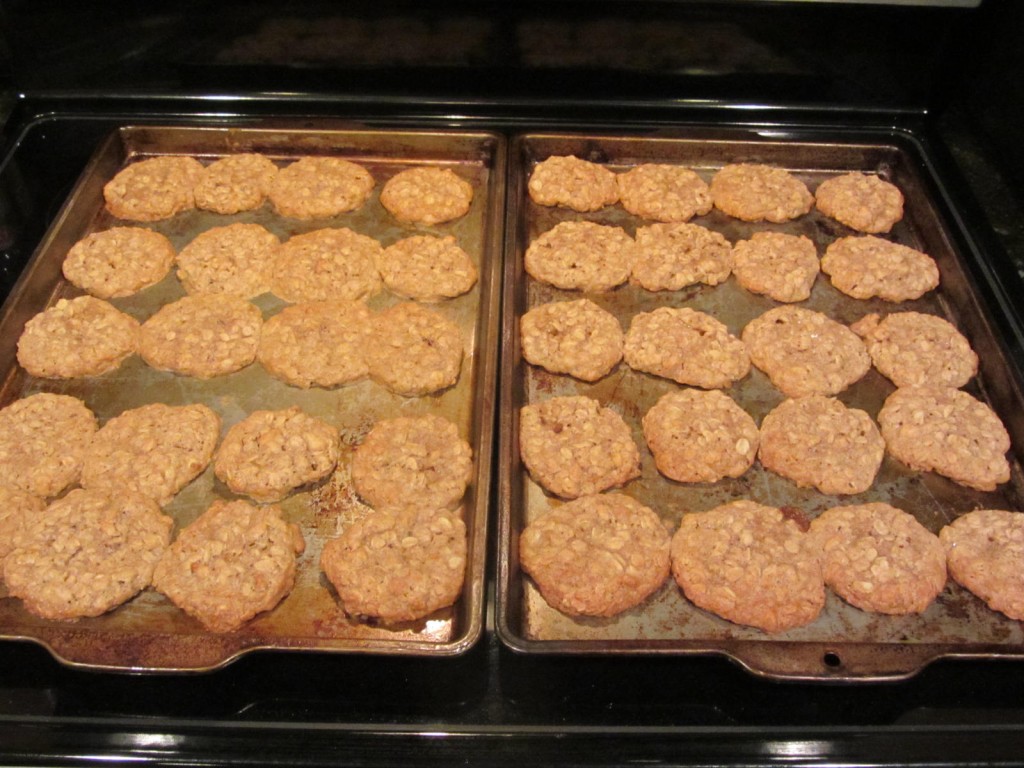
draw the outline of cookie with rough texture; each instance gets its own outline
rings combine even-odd
[[[640,475],[640,454],[629,427],[618,413],[585,396],[567,396],[554,398],[522,407],[520,411],[519,442],[521,459],[535,481],[549,492],[564,498],[571,499],[621,486]]]
[[[126,602],[150,584],[154,567],[170,542],[173,520],[163,514],[155,502],[144,496],[122,490],[110,495],[104,492],[76,489],[29,520],[16,541],[14,548],[3,562],[4,577],[10,594],[21,599],[29,612],[46,619],[71,619],[100,615]]]
[[[864,376],[871,367],[871,360],[861,339],[848,327],[819,312],[795,306],[784,306],[771,309],[748,323],[741,335],[754,365],[767,374],[774,385],[790,398],[814,394],[836,395]]]
[[[462,332],[456,324],[438,312],[412,302],[405,302],[393,306],[379,313],[372,319],[370,341],[366,349],[366,359],[371,378],[392,392],[406,396],[421,396],[445,389],[457,383],[460,374],[465,342]]]
[[[38,393],[15,401],[0,411],[0,487],[24,491],[43,498],[57,496],[79,478],[85,453],[98,427],[96,416],[81,400],[71,396],[46,393]]]
[[[296,572],[296,556],[304,551],[305,545],[298,526],[284,521],[280,508],[274,505],[256,506],[244,501],[217,500],[198,518],[182,530],[157,563],[153,575],[152,586],[209,630],[215,632],[231,632],[260,613],[273,609],[293,589]]]
[[[404,298],[433,302],[455,297],[467,292],[476,284],[478,272],[471,258],[459,245],[453,236],[441,237],[418,235],[403,239],[383,249],[377,263],[380,274],[385,286],[393,293]]]
[[[189,294],[221,293],[248,299],[270,291],[270,276],[281,247],[279,238],[260,224],[240,222],[204,231],[189,242],[177,256],[177,276]]]
[[[527,185],[529,196],[535,203],[546,206],[562,206],[581,212],[595,211],[607,205],[614,205],[619,200],[619,191],[615,173],[601,165],[572,156],[551,156],[534,167]]]
[[[756,457],[759,443],[759,430],[752,417],[728,396],[718,390],[681,389],[664,394],[644,416],[642,422],[644,436],[659,471],[672,480],[688,483],[713,483],[725,477],[739,477],[751,467]]]
[[[194,188],[203,174],[203,166],[197,159],[184,156],[159,156],[133,162],[117,173],[102,189],[107,210],[117,218],[135,221],[154,221],[166,219],[195,207]]]
[[[624,493],[586,495],[548,511],[524,529],[519,538],[519,556],[522,569],[533,579],[545,601],[557,610],[572,616],[613,616],[638,605],[662,586],[669,574],[669,532],[655,512]]]
[[[140,340],[140,326],[137,320],[105,301],[91,296],[82,296],[71,299],[60,299],[56,304],[36,315],[26,323],[17,347],[17,360],[29,374],[43,378],[69,378],[97,376],[116,370],[126,358],[138,351]]]
[[[363,303],[338,300],[296,304],[285,308],[264,322],[260,336],[257,358],[269,374],[291,385],[303,388],[318,387],[331,388],[362,380],[370,372],[365,358],[371,331],[371,313]]]
[[[883,319],[876,314],[870,314],[853,324],[850,328],[863,338],[875,368],[898,387],[931,384],[958,388],[964,386],[978,371],[978,357],[965,337],[949,322],[937,316],[915,312],[892,313]]]
[[[732,217],[746,221],[757,222],[764,221],[780,223],[794,219],[809,212],[815,199],[804,183],[784,169],[756,163],[738,163],[724,166],[712,177],[709,187],[715,207]]]
[[[737,242],[733,248],[733,273],[741,286],[751,292],[768,296],[776,301],[788,303],[804,301],[810,297],[811,291],[821,267],[814,244],[807,236],[763,231],[754,233],[750,239]]]
[[[321,558],[321,567],[336,591],[346,613],[352,616],[374,618],[386,623],[418,620],[455,603],[461,592],[464,581],[467,558],[467,531],[464,523],[457,513],[446,510],[413,509],[374,509],[346,527],[339,537],[325,543]]]
[[[459,435],[458,427],[447,419],[433,414],[425,414],[420,416],[400,417],[378,421],[355,451],[351,468],[352,481],[359,496],[374,508],[389,508],[418,506],[436,509],[455,509],[459,505],[471,479],[473,466],[471,445]]]
[[[71,283],[92,295],[102,299],[107,299],[128,296],[161,281],[170,270],[177,255],[170,240],[162,234],[142,227],[115,227],[88,235],[71,247],[62,265],[63,274]]]
[[[429,167],[418,167],[401,171],[387,181],[381,191],[380,200],[383,207],[399,221],[418,224],[433,225],[447,222],[464,216],[469,210],[473,197],[473,186],[449,168]]]
[[[221,419],[213,410],[202,404],[175,406],[153,403],[126,411],[110,419],[92,438],[85,455],[80,482],[84,488],[113,494],[126,489],[154,499],[161,507],[169,504],[176,494],[204,471],[212,458],[220,432]]]
[[[624,341],[624,360],[633,369],[670,379],[679,383],[711,389],[728,387],[748,374],[750,366],[750,356],[743,342],[731,334],[725,325],[709,315],[689,308],[661,307],[650,312],[639,313],[633,317]]]
[[[884,503],[866,504],[835,507],[825,511],[811,523],[809,534],[821,554],[825,583],[847,602],[863,610],[896,615],[924,612],[944,588],[947,580],[945,552],[939,538],[906,512]]]
[[[241,153],[220,158],[204,168],[194,188],[195,206],[200,209],[228,215],[257,209],[262,205],[278,172],[277,166],[267,157],[258,153]]]
[[[139,352],[148,365],[156,369],[204,379],[225,375],[242,369],[254,361],[259,344],[263,319],[259,308],[242,298],[221,294],[199,294],[184,297],[161,308],[142,325]]]
[[[331,217],[361,208],[367,200],[375,185],[372,175],[364,167],[339,157],[302,157],[281,168],[270,183],[267,195],[277,213],[286,217],[308,220]]]
[[[283,243],[271,272],[271,291],[280,298],[291,303],[329,300],[333,299],[356,300],[367,299],[379,293],[382,283],[376,264],[383,250],[378,240],[345,228],[327,228],[293,236]]]
[[[817,210],[858,231],[868,233],[886,233],[903,217],[904,197],[897,186],[873,174],[851,172],[827,179],[819,185],[815,193]]]
[[[622,228],[585,221],[564,221],[542,234],[529,245],[525,253],[524,264],[527,273],[535,279],[565,290],[578,290],[592,292],[604,292],[619,286],[629,278],[636,260],[636,243]]]
[[[939,537],[944,547],[950,577],[981,599],[992,609],[998,611],[1015,620],[1024,621],[1024,570],[1020,567],[1024,559],[1024,514],[1002,510],[984,509],[966,513],[940,531]]]
[[[814,622],[824,605],[825,592],[818,552],[800,525],[781,510],[741,499],[705,512],[685,513],[671,543],[672,574],[687,598],[697,606],[732,622],[755,627],[772,634]]]
[[[688,168],[669,164],[644,163],[616,176],[620,201],[625,209],[636,216],[661,222],[685,222],[696,216],[709,213],[713,206],[708,185],[697,173]]]
[[[30,520],[43,511],[46,507],[46,502],[40,497],[25,491],[0,486],[0,564],[15,546],[15,540],[21,533]]]
[[[928,255],[912,248],[871,235],[842,237],[829,245],[821,262],[821,270],[829,276],[833,286],[843,293],[857,299],[879,298],[892,302],[910,301],[919,298],[939,285],[940,275],[935,261]]]
[[[885,443],[877,427],[866,412],[848,407],[837,399],[820,395],[810,395],[784,401],[765,416],[761,424],[759,458],[765,468],[796,483],[798,487],[814,487],[824,494],[856,494],[868,490],[873,483],[884,455]]]
[[[660,223],[638,228],[636,232],[636,257],[630,277],[630,282],[650,291],[674,291],[699,282],[712,286],[725,282],[734,267],[732,245],[719,233],[696,224],[680,223]]]
[[[988,405],[955,387],[927,386],[900,387],[888,397],[878,415],[878,420],[888,453],[912,469],[923,471],[934,471],[968,487],[990,491],[1009,480],[1010,472],[1006,454],[1011,446],[1009,435],[1000,419]]]
[[[520,319],[520,334],[522,354],[526,361],[555,373],[563,373],[584,381],[592,382],[604,377],[619,363],[623,354],[624,334],[617,318],[587,298],[574,301],[551,302],[537,306],[525,313]]]
[[[229,429],[214,457],[214,473],[235,493],[245,495],[261,503],[278,502],[298,488],[324,479],[335,469],[340,453],[340,436],[335,427],[294,407],[274,411],[266,410],[256,411]]]

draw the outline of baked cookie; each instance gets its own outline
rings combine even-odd
[[[366,350],[366,360],[371,378],[393,393],[406,396],[420,396],[440,391],[454,385],[459,379],[465,342],[461,331],[457,325],[440,313],[412,302],[405,302],[393,306],[379,313],[372,319],[370,340]]]
[[[917,299],[940,284],[940,275],[935,261],[928,255],[912,248],[871,235],[842,237],[829,245],[821,262],[821,270],[829,276],[833,286],[843,293],[857,299],[880,298],[893,303]]]
[[[549,492],[564,498],[571,499],[621,486],[640,475],[640,454],[629,427],[620,415],[610,408],[604,407],[596,400],[583,396],[554,397],[520,408],[519,442],[521,459],[535,481]]]
[[[813,394],[833,395],[842,391],[865,375],[871,367],[871,360],[861,339],[846,326],[819,312],[795,306],[784,306],[771,309],[749,322],[742,332],[741,337],[748,349],[752,363],[766,374],[775,386],[789,397],[800,397]]]
[[[620,201],[625,209],[633,215],[661,222],[685,222],[696,216],[708,214],[713,206],[708,185],[697,173],[688,168],[668,164],[644,163],[616,176]]]
[[[14,548],[16,538],[22,535],[23,530],[30,520],[42,512],[46,507],[46,502],[40,497],[24,491],[0,486],[0,565],[3,560]]]
[[[159,156],[133,162],[117,173],[102,189],[107,210],[117,218],[135,221],[154,221],[166,219],[195,207],[194,188],[202,176],[204,170],[202,164],[192,157],[180,156]]]
[[[401,171],[387,181],[381,191],[380,200],[383,207],[399,221],[417,224],[434,225],[447,222],[464,216],[469,210],[473,197],[473,186],[450,169],[435,167],[418,167]]]
[[[1020,567],[1024,559],[1024,514],[1003,510],[983,509],[966,513],[940,531],[939,537],[945,551],[949,575],[959,584],[984,601],[990,608],[1018,621],[1024,621],[1024,570]]]
[[[393,293],[404,298],[428,302],[434,302],[458,296],[467,292],[476,284],[478,273],[473,261],[452,236],[442,237],[418,235],[403,239],[382,250],[377,263],[378,269],[385,286]]]
[[[808,299],[820,269],[819,261],[814,244],[807,236],[765,231],[754,233],[750,239],[737,242],[733,248],[733,273],[741,286],[751,292],[768,296],[777,301],[787,303],[799,302]]]
[[[369,369],[365,358],[371,330],[371,313],[363,303],[337,300],[290,305],[265,321],[260,336],[257,358],[269,374],[291,385],[303,388],[318,387],[331,388],[359,381],[368,375]]]
[[[91,234],[76,243],[69,251],[62,265],[63,274],[71,283],[90,294],[102,299],[107,299],[128,296],[161,281],[171,269],[176,256],[175,250],[170,240],[160,233],[141,227],[116,227]]]
[[[649,291],[674,291],[699,282],[712,286],[725,282],[733,268],[732,245],[719,233],[695,224],[681,223],[660,223],[638,228],[636,232],[636,255],[629,281]]]
[[[915,470],[937,472],[962,485],[989,492],[1010,479],[1010,472],[1006,454],[1011,447],[1009,435],[999,418],[988,405],[960,390],[949,387],[923,385],[899,388],[888,397],[878,415],[878,421],[890,455]]]
[[[155,502],[142,495],[121,490],[109,495],[103,492],[75,489],[27,521],[12,550],[3,562],[4,577],[10,594],[23,600],[26,610],[44,619],[71,619],[100,615],[124,603],[149,585],[155,565],[170,542],[173,520],[163,514]]]
[[[379,293],[382,283],[377,267],[377,262],[383,250],[377,240],[345,228],[326,228],[293,236],[283,243],[271,273],[271,291],[280,298],[291,303],[322,301],[334,299],[355,300],[367,299]]]
[[[24,491],[46,499],[56,496],[78,480],[86,450],[98,427],[96,416],[81,400],[71,396],[47,393],[38,393],[15,401],[0,411],[0,487]]]
[[[858,172],[851,172],[827,179],[818,186],[815,194],[817,210],[855,230],[866,233],[887,233],[903,216],[904,197],[898,187],[876,175]]]
[[[153,499],[162,507],[170,503],[177,493],[203,472],[211,460],[220,433],[221,419],[214,411],[202,404],[175,406],[153,403],[126,411],[111,419],[95,434],[86,451],[81,476],[81,483],[84,488],[113,494],[126,489]]]
[[[860,493],[869,489],[873,483],[884,455],[885,444],[879,430],[866,412],[848,407],[837,399],[820,395],[811,395],[785,400],[765,416],[761,424],[759,458],[764,468],[792,481],[799,487],[813,487],[825,494],[843,495]]]
[[[615,174],[601,165],[572,156],[552,156],[538,163],[534,168],[527,185],[529,196],[535,203],[546,206],[562,206],[581,212],[595,211],[607,205],[614,205],[620,197]]]
[[[622,228],[585,221],[564,221],[542,234],[531,243],[525,252],[524,265],[527,273],[535,279],[565,290],[578,290],[590,292],[604,292],[619,286],[629,278],[636,260],[636,244]]]
[[[524,529],[519,538],[519,556],[522,569],[532,578],[546,602],[560,612],[573,616],[613,616],[638,605],[661,587],[669,575],[669,533],[655,512],[624,493],[586,495],[548,511]]]
[[[418,506],[435,509],[454,509],[458,507],[471,479],[473,470],[472,449],[468,442],[460,437],[457,425],[433,413],[419,416],[391,418],[377,422],[357,448],[352,459],[351,474],[353,484],[359,496],[374,508],[390,508]]]
[[[17,347],[17,360],[29,374],[43,378],[69,378],[97,376],[116,370],[126,358],[138,351],[140,340],[140,326],[137,320],[105,301],[91,296],[82,296],[71,299],[60,299],[56,304],[36,315],[26,323]]]
[[[650,312],[639,313],[633,317],[624,341],[624,360],[633,369],[670,379],[679,383],[710,389],[727,387],[746,376],[750,367],[750,357],[743,342],[731,334],[726,326],[708,314],[687,308],[661,307]]]
[[[822,557],[822,566],[825,583],[847,602],[862,610],[895,615],[923,612],[945,587],[947,577],[945,552],[939,538],[924,527],[911,514],[884,503],[866,504],[835,507],[825,511],[811,523],[809,534]]]
[[[258,153],[241,153],[220,158],[204,168],[194,188],[195,206],[200,209],[227,215],[254,210],[262,205],[278,172],[277,166],[267,157]]]
[[[280,508],[274,505],[257,506],[241,500],[231,501],[217,500],[197,519],[182,530],[157,563],[153,575],[153,587],[212,632],[231,632],[258,614],[273,609],[293,589],[296,572],[296,556],[304,551],[305,543],[297,526],[284,521]]]
[[[360,165],[339,157],[304,157],[290,163],[279,170],[269,185],[267,196],[277,213],[286,217],[308,220],[331,217],[358,209],[364,205],[375,185],[372,175]]]
[[[262,319],[260,309],[243,298],[222,294],[200,294],[184,297],[161,308],[142,325],[139,352],[148,365],[156,369],[206,379],[237,372],[254,361],[259,344]]]
[[[214,457],[214,473],[235,493],[245,495],[261,503],[278,502],[300,487],[322,480],[334,470],[340,454],[340,438],[337,428],[308,414],[294,406],[286,409],[273,411],[267,410],[256,411],[229,429]]]
[[[584,381],[592,382],[604,377],[619,363],[623,354],[624,335],[618,320],[610,313],[587,298],[574,301],[551,302],[537,306],[525,313],[520,320],[520,338],[523,358],[528,362],[555,373],[563,373]]]
[[[281,243],[278,237],[259,224],[240,222],[204,231],[189,242],[177,256],[177,276],[189,294],[219,293],[250,299],[269,291],[271,271],[280,251]]]
[[[642,422],[644,436],[659,471],[672,480],[688,483],[713,483],[723,478],[741,476],[751,467],[756,457],[759,443],[759,432],[756,423],[734,400],[718,390],[681,389],[664,394],[644,416]]]
[[[741,499],[704,512],[685,512],[671,543],[671,559],[673,576],[687,598],[697,606],[732,622],[755,627],[770,633],[780,632],[813,622],[824,606],[825,592],[818,552],[799,524],[778,509]]]
[[[882,319],[876,314],[870,314],[850,326],[863,339],[875,368],[898,387],[930,384],[958,388],[964,386],[978,371],[978,358],[965,337],[949,322],[938,316],[909,311],[891,314]]]
[[[727,215],[746,221],[757,222],[764,221],[780,223],[794,219],[809,212],[815,199],[804,183],[784,169],[761,164],[747,163],[725,165],[713,176],[709,186],[711,196],[715,206]]]

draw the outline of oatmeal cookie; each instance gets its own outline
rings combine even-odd
[[[393,293],[403,298],[434,302],[458,296],[467,292],[476,284],[478,273],[473,261],[452,236],[442,237],[419,235],[403,239],[383,249],[377,263],[380,274],[385,286]]]
[[[572,156],[551,156],[535,166],[528,182],[528,192],[531,199],[539,205],[566,207],[579,212],[595,211],[607,205],[614,205],[620,197],[615,174],[601,165]]]
[[[288,409],[255,411],[228,431],[214,457],[214,472],[233,492],[248,496],[261,503],[278,502],[300,487],[322,480],[334,470],[340,454],[340,438],[337,428],[294,407]]]
[[[655,512],[625,494],[611,493],[584,496],[548,511],[524,529],[518,539],[521,568],[533,579],[546,602],[560,612],[573,616],[613,616],[638,605],[661,587],[669,575],[669,533]]]
[[[46,508],[46,502],[40,497],[25,491],[13,489],[0,485],[0,566],[5,557],[12,551],[15,545],[15,539],[20,536],[28,523]]]
[[[387,181],[381,191],[380,200],[383,207],[399,221],[417,224],[434,225],[451,221],[465,215],[469,210],[473,197],[473,186],[450,169],[435,167],[418,167],[401,171]]]
[[[564,221],[542,234],[530,244],[525,253],[524,264],[527,273],[535,279],[565,290],[578,290],[590,292],[604,292],[619,286],[629,278],[636,260],[636,244],[622,228],[585,221]]]
[[[291,303],[337,299],[354,300],[367,299],[379,293],[382,283],[376,264],[383,250],[377,240],[345,228],[326,228],[294,236],[284,242],[271,272],[271,291],[280,298]]]
[[[815,199],[804,183],[784,169],[761,164],[739,163],[725,166],[715,173],[709,186],[714,205],[728,215],[741,220],[755,222],[765,221],[779,223],[794,219],[809,212]]]
[[[1010,448],[1010,438],[1000,419],[989,406],[963,391],[949,387],[923,385],[899,388],[888,397],[878,415],[878,421],[890,455],[915,470],[936,472],[962,485],[989,492],[1009,480],[1010,474],[1006,453]]]
[[[271,271],[282,246],[278,237],[261,225],[253,223],[235,223],[205,231],[189,242],[177,256],[177,276],[189,294],[219,293],[250,299],[269,291]]]
[[[707,389],[728,387],[748,374],[750,366],[750,357],[743,342],[731,334],[726,326],[708,314],[687,308],[661,307],[650,312],[640,313],[633,317],[624,341],[624,360],[633,369],[670,379],[678,383],[701,387]]]
[[[525,313],[520,320],[520,336],[523,359],[554,373],[563,373],[584,381],[592,382],[604,377],[619,363],[623,355],[624,334],[616,317],[587,298],[574,301],[551,302],[537,306]]]
[[[708,214],[713,206],[708,185],[697,173],[688,168],[668,164],[644,163],[616,176],[620,201],[626,210],[636,216],[661,222],[685,222],[696,216]]]
[[[217,500],[198,518],[182,530],[157,563],[153,575],[152,586],[209,630],[215,632],[231,632],[258,614],[273,609],[293,589],[296,572],[296,556],[304,551],[305,545],[298,526],[284,521],[280,508],[274,505],[256,506],[242,500],[230,501]]]
[[[161,507],[169,504],[176,494],[204,471],[212,458],[221,427],[221,419],[214,411],[202,404],[175,406],[153,403],[126,411],[108,421],[94,436],[85,454],[80,483],[84,488],[113,494],[125,489],[153,498]]]
[[[842,237],[829,245],[821,262],[821,270],[829,276],[833,286],[842,293],[857,299],[879,298],[892,302],[901,302],[919,298],[939,285],[940,275],[935,261],[928,255],[912,248],[871,235]]]
[[[812,521],[809,534],[821,556],[825,583],[847,602],[862,610],[895,615],[924,612],[944,588],[947,580],[945,552],[939,538],[924,527],[910,514],[883,502],[830,508]]]
[[[170,270],[176,257],[175,249],[167,237],[157,232],[141,227],[115,227],[108,230],[91,234],[76,243],[69,251],[62,265],[63,274],[74,285],[96,297],[106,299],[128,296],[161,281]]]
[[[855,230],[866,233],[887,233],[903,216],[904,197],[898,187],[876,175],[858,172],[851,172],[827,179],[819,185],[815,193],[817,210]]]
[[[195,204],[197,208],[227,215],[258,209],[262,205],[278,172],[277,166],[267,157],[258,153],[241,153],[220,158],[204,168],[194,188]]]
[[[981,599],[992,609],[998,611],[1015,620],[1024,621],[1024,570],[1020,567],[1024,559],[1024,514],[1003,510],[984,509],[966,513],[940,531],[939,537],[944,547],[950,576],[959,584]]]
[[[104,492],[76,489],[29,520],[3,564],[4,577],[11,595],[22,599],[28,611],[44,619],[71,619],[101,615],[127,601],[149,585],[155,565],[170,542],[173,520],[163,514],[155,502],[141,494],[120,490],[111,495]]]
[[[820,271],[819,261],[814,243],[806,236],[764,231],[754,233],[750,239],[737,242],[733,248],[733,273],[741,286],[751,292],[768,296],[777,301],[787,303],[800,302],[809,298],[815,281]]]
[[[519,444],[522,461],[535,481],[549,492],[564,498],[571,499],[621,486],[640,475],[640,454],[629,427],[620,415],[610,408],[604,407],[596,400],[583,396],[553,397],[542,402],[524,406],[520,412]]]
[[[813,622],[824,606],[825,589],[817,551],[800,525],[778,509],[741,499],[705,512],[685,513],[671,543],[671,559],[673,576],[687,598],[697,606],[732,622],[755,627],[772,634]]]
[[[26,324],[17,346],[17,360],[29,374],[43,378],[69,378],[97,376],[116,370],[125,359],[138,351],[140,338],[140,326],[137,320],[122,312],[106,301],[90,296],[83,296],[71,299],[60,299],[57,303],[30,319]]]
[[[15,401],[0,411],[0,487],[23,491],[45,498],[55,497],[79,478],[86,450],[98,428],[96,416],[81,400],[71,396],[46,393],[38,393]]]
[[[733,269],[733,246],[719,233],[695,224],[681,223],[660,223],[638,228],[636,232],[636,257],[630,277],[630,282],[650,291],[674,291],[699,282],[713,287],[725,281]]]
[[[465,342],[462,332],[457,325],[440,313],[412,302],[405,302],[391,307],[377,314],[372,320],[370,341],[366,349],[366,358],[371,378],[393,393],[406,396],[418,396],[440,391],[454,385],[458,380],[461,368]]]
[[[184,156],[159,156],[133,162],[120,171],[104,186],[103,191],[107,210],[117,218],[135,221],[154,221],[166,219],[195,207],[194,188],[203,174],[203,166],[197,159]]]
[[[277,213],[286,217],[308,220],[331,217],[358,209],[364,205],[375,185],[372,175],[363,167],[345,159],[334,157],[303,157],[281,168],[270,183],[267,195]]]

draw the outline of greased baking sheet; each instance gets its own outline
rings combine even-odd
[[[136,671],[210,670],[256,648],[439,656],[464,653],[482,633],[485,593],[485,561],[497,363],[501,232],[504,211],[505,139],[487,132],[361,130],[309,121],[299,126],[216,128],[127,126],[114,133],[97,151],[14,288],[0,315],[1,360],[6,361],[0,405],[42,390],[81,397],[103,423],[117,413],[151,402],[207,404],[223,418],[222,434],[252,411],[297,406],[339,428],[343,443],[338,469],[329,481],[292,495],[280,504],[287,520],[298,524],[306,541],[294,589],[277,607],[230,633],[211,633],[151,589],[103,616],[69,622],[47,621],[31,616],[15,598],[0,599],[0,639],[27,639],[45,645],[62,662],[77,666]],[[396,396],[369,380],[336,389],[297,389],[270,377],[257,362],[236,374],[205,381],[151,369],[136,355],[114,372],[97,378],[61,381],[30,378],[15,362],[16,343],[26,320],[59,299],[81,294],[61,276],[61,264],[70,245],[91,232],[126,224],[103,210],[102,185],[129,161],[157,155],[189,154],[207,163],[227,154],[262,151],[281,165],[305,155],[339,156],[361,164],[374,176],[376,188],[362,209],[332,218],[303,221],[278,216],[268,202],[255,211],[228,216],[198,211],[184,212],[166,221],[141,224],[167,235],[178,250],[204,230],[236,222],[260,223],[282,238],[324,227],[348,227],[388,245],[412,234],[453,235],[479,268],[479,282],[468,294],[430,306],[459,325],[467,342],[458,384],[434,395],[415,398]],[[366,509],[354,495],[347,472],[353,449],[378,419],[435,412],[453,421],[474,449],[474,472],[463,506],[468,535],[468,562],[464,587],[455,605],[416,622],[384,627],[347,617],[318,565],[323,545]],[[385,181],[400,170],[423,165],[448,167],[473,184],[474,196],[469,212],[459,220],[431,227],[400,224],[383,209],[377,197]],[[176,520],[176,531],[194,519],[216,498],[233,498],[210,467],[164,510]],[[142,321],[185,292],[172,271],[160,284],[111,303]],[[268,318],[286,304],[268,293],[253,300]],[[384,290],[368,304],[378,311],[402,300]]]
[[[591,384],[547,372],[521,360],[518,320],[527,309],[550,301],[578,299],[582,293],[560,290],[530,278],[523,269],[523,253],[533,239],[564,220],[584,220],[623,227],[630,235],[649,222],[630,215],[618,204],[587,214],[532,203],[525,186],[535,165],[551,155],[575,155],[621,172],[644,162],[666,162],[694,168],[706,181],[724,164],[739,162],[765,163],[788,169],[814,190],[824,178],[850,170],[877,172],[899,186],[907,199],[905,217],[887,237],[931,254],[942,273],[940,288],[916,301],[894,304],[879,300],[859,301],[842,295],[821,273],[805,306],[849,324],[869,313],[915,310],[939,314],[956,323],[980,355],[980,374],[965,389],[989,401],[1006,423],[1017,453],[1024,444],[1020,385],[980,301],[967,261],[957,249],[936,203],[936,190],[918,143],[900,134],[869,138],[764,135],[753,131],[724,129],[651,136],[520,134],[510,145],[510,177],[503,320],[497,629],[504,642],[518,652],[585,654],[723,654],[760,676],[785,679],[872,680],[909,677],[933,660],[945,656],[1024,657],[1024,626],[990,609],[951,580],[934,604],[920,616],[887,616],[859,611],[829,591],[824,611],[812,624],[773,635],[725,621],[690,604],[671,578],[644,603],[613,618],[571,618],[549,607],[518,563],[518,536],[526,525],[560,503],[532,480],[518,457],[518,413],[521,406],[556,396],[580,394],[595,398],[624,417],[642,454],[642,475],[620,490],[654,509],[673,533],[683,515],[739,499],[801,509],[809,520],[834,505],[884,501],[912,513],[933,533],[965,511],[983,507],[1020,509],[1021,475],[1017,455],[1011,455],[1012,481],[991,493],[972,491],[932,473],[914,473],[886,455],[872,489],[856,496],[827,496],[765,471],[757,462],[744,476],[711,484],[678,484],[659,475],[642,435],[641,418],[660,396],[680,385],[632,370],[623,362],[606,377]],[[746,323],[778,303],[745,291],[732,278],[717,286],[694,285],[675,292],[649,292],[631,284],[587,297],[617,316],[625,332],[633,315],[662,306],[684,306],[712,314],[738,336]],[[814,211],[787,224],[743,223],[715,210],[692,221],[718,231],[734,243],[761,229],[807,235],[822,255],[829,242],[854,232]],[[748,376],[725,391],[759,422],[784,398],[754,366]],[[874,370],[838,397],[875,417],[893,386]]]

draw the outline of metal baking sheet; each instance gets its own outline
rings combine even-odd
[[[46,646],[61,661],[69,665],[136,672],[211,670],[256,649],[447,656],[464,652],[481,636],[485,599],[485,567],[499,320],[501,237],[504,210],[505,138],[486,132],[364,130],[318,122],[294,126],[276,124],[249,128],[127,126],[115,132],[96,152],[9,297],[0,316],[0,359],[5,360],[0,405],[41,390],[80,396],[103,423],[119,412],[151,402],[205,402],[223,417],[223,433],[253,410],[298,406],[340,428],[343,449],[336,474],[322,485],[293,495],[280,504],[287,519],[299,525],[306,541],[294,589],[281,604],[232,633],[212,634],[152,589],[103,616],[71,622],[45,621],[30,615],[15,598],[0,599],[0,638],[30,640]],[[376,238],[385,246],[412,234],[454,235],[479,268],[479,281],[470,293],[432,306],[459,325],[467,340],[459,383],[443,392],[420,398],[399,397],[368,381],[333,390],[293,388],[271,378],[257,362],[236,374],[205,381],[154,371],[135,355],[113,374],[64,382],[30,378],[15,362],[15,347],[25,321],[57,300],[81,293],[61,277],[61,264],[69,246],[87,234],[121,224],[103,208],[102,185],[130,161],[158,155],[188,154],[207,162],[232,153],[263,152],[281,165],[304,155],[341,156],[364,165],[376,179],[375,192],[360,210],[328,219],[301,221],[278,216],[268,203],[256,211],[227,216],[194,210],[148,226],[167,235],[178,250],[203,230],[239,221],[260,223],[282,238],[324,227],[347,227]],[[474,474],[463,504],[468,533],[468,562],[464,588],[456,604],[421,621],[385,627],[347,617],[318,565],[323,544],[364,511],[347,478],[351,452],[378,419],[431,412],[450,418],[474,448]],[[428,164],[449,167],[474,184],[474,199],[466,217],[434,227],[403,226],[387,214],[377,199],[383,183],[401,169]],[[179,528],[194,519],[216,497],[232,498],[210,467],[166,508]],[[160,284],[112,303],[142,321],[185,292],[172,271]],[[285,305],[271,294],[253,300],[268,317]],[[378,311],[401,300],[385,290],[368,303]]]
[[[510,177],[503,327],[503,363],[500,415],[500,510],[496,625],[503,641],[517,652],[564,654],[721,654],[764,678],[819,680],[875,680],[907,678],[938,657],[1024,657],[1024,626],[990,609],[951,580],[936,602],[920,616],[891,617],[859,611],[829,591],[824,612],[810,625],[773,635],[725,621],[690,604],[671,578],[644,604],[610,619],[570,618],[547,605],[530,579],[519,568],[517,542],[521,529],[559,502],[534,483],[519,460],[517,416],[522,405],[559,395],[584,394],[612,407],[628,421],[642,456],[642,476],[621,489],[657,511],[672,533],[685,512],[706,510],[739,498],[801,509],[809,519],[834,505],[883,500],[912,513],[933,533],[965,511],[985,507],[1022,509],[1019,452],[1024,445],[1023,403],[1018,376],[994,330],[970,269],[937,205],[937,189],[920,146],[911,138],[896,134],[866,138],[778,135],[741,129],[697,130],[669,135],[524,134],[515,138],[510,147]],[[890,238],[929,253],[940,265],[940,289],[912,302],[857,301],[837,292],[822,273],[805,305],[848,324],[869,313],[912,309],[940,314],[958,325],[980,355],[980,374],[966,389],[991,403],[1006,423],[1014,444],[1011,482],[991,493],[972,491],[932,473],[915,473],[886,456],[872,489],[856,496],[828,496],[796,485],[755,465],[741,478],[694,486],[670,481],[659,475],[642,436],[641,416],[676,383],[619,366],[608,376],[590,385],[525,364],[519,350],[519,317],[534,305],[581,296],[533,281],[523,270],[523,254],[530,241],[563,220],[582,219],[623,227],[631,235],[645,223],[617,205],[587,214],[536,205],[529,199],[525,185],[536,163],[550,156],[572,154],[622,172],[642,162],[666,162],[692,167],[707,181],[721,165],[737,162],[763,162],[790,170],[813,191],[826,177],[850,170],[878,172],[904,190],[906,214]],[[618,317],[625,332],[633,315],[662,306],[685,306],[714,315],[737,336],[748,321],[777,304],[769,298],[747,293],[732,278],[716,287],[697,285],[674,292],[648,292],[631,285],[588,297]],[[716,211],[693,220],[737,242],[762,229],[807,235],[822,253],[835,238],[855,233],[814,211],[788,224],[744,223]],[[758,422],[784,398],[754,367],[750,375],[727,390]],[[874,370],[838,397],[848,405],[866,410],[874,418],[893,386]]]

